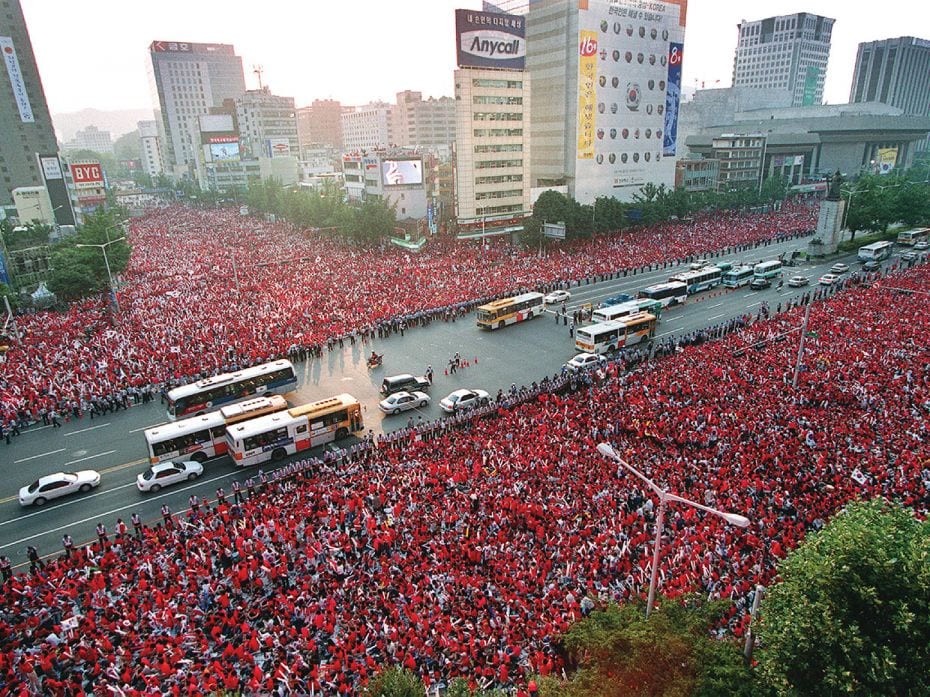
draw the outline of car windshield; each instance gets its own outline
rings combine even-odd
[[[142,474],[142,478],[147,481],[153,478],[155,473],[154,471],[155,470],[150,468]]]

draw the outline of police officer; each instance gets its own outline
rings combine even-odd
[[[27,547],[27,556],[30,562],[30,570],[34,573],[39,569],[45,566],[39,555],[38,550],[33,546],[31,545]]]
[[[141,518],[137,512],[133,512],[131,515],[131,521],[133,525],[136,536],[138,539],[142,539],[143,530],[143,526]]]
[[[9,581],[12,577],[12,566],[11,562],[9,558],[5,556],[0,556],[0,575],[2,575],[2,581]]]
[[[166,504],[162,504],[161,510],[163,517],[165,527],[169,529],[173,527],[173,521],[171,512],[169,506]]]
[[[62,538],[62,544],[67,558],[70,558],[72,554],[74,546],[73,538],[69,534],[65,533]]]
[[[99,522],[96,527],[96,532],[101,546],[104,546],[108,541],[106,526],[101,522]]]

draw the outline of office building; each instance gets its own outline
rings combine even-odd
[[[365,105],[346,108],[341,115],[341,123],[344,152],[351,152],[388,147],[395,143],[394,113],[395,109],[393,105],[382,102],[376,102]]]
[[[912,37],[900,37],[879,41],[860,43],[858,48],[855,68],[850,95],[850,102],[879,102],[899,108],[907,115],[930,116],[930,41]],[[918,151],[930,151],[930,140],[926,139],[916,145]]]
[[[62,151],[67,152],[73,152],[79,150],[89,150],[98,153],[113,153],[113,142],[109,131],[103,131],[92,125],[77,131],[73,139],[62,146]]]
[[[246,92],[241,58],[237,56],[232,45],[161,41],[153,41],[149,48],[151,61],[150,78],[156,119],[158,123],[165,168],[173,177],[195,177],[200,161],[200,130],[199,117],[208,114],[211,107],[221,107],[225,99],[236,99]]]
[[[257,90],[250,90],[234,101],[242,147],[254,157],[299,157],[298,129],[294,98],[273,95],[267,86]]]
[[[433,153],[446,160],[451,155],[451,146],[455,139],[455,113],[456,103],[454,98],[446,97],[423,99],[421,92],[409,90],[397,93],[395,116],[395,135],[400,146],[413,147]]]
[[[13,206],[13,190],[19,187],[37,187],[45,185],[36,154],[56,155],[58,151],[57,143],[28,31],[19,0],[9,0],[3,3],[3,17],[0,21],[0,49],[3,53],[4,66],[0,71],[0,205]]]
[[[328,146],[341,152],[343,148],[342,125],[342,117],[343,107],[339,101],[329,99],[323,100],[316,99],[311,105],[299,108],[297,112],[299,140],[301,150],[318,146]]]
[[[835,20],[817,15],[802,12],[790,15],[779,16],[753,21],[743,20],[738,26],[738,45],[735,53],[733,73],[733,86],[784,89],[792,95],[792,106],[808,106],[822,104],[823,90],[830,49],[832,29]]]
[[[164,172],[164,161],[162,155],[158,127],[155,120],[149,121],[139,121],[137,124],[140,136],[142,166],[145,172],[154,179]]]
[[[650,12],[642,13],[640,3],[629,1],[588,0],[583,3],[541,0],[531,3],[527,21],[527,46],[526,67],[533,80],[533,112],[531,128],[532,178],[533,191],[558,186],[582,204],[591,204],[600,196],[630,201],[646,183],[674,185],[678,119],[687,3],[683,0],[650,3]]]

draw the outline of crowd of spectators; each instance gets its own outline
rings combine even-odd
[[[670,507],[659,574],[662,594],[673,598],[690,591],[734,601],[720,632],[740,636],[746,631],[753,589],[773,582],[777,561],[852,499],[882,497],[902,502],[924,517],[929,509],[930,314],[909,308],[925,304],[930,268],[923,265],[835,293],[812,304],[799,384],[792,386],[799,328],[806,308],[798,305],[772,317],[749,316],[720,327],[719,338],[666,347],[660,360],[646,360],[641,350],[585,378],[557,376],[532,388],[511,390],[478,415],[444,427],[417,427],[340,455],[297,462],[260,480],[246,501],[204,501],[204,509],[165,516],[165,521],[92,544],[5,582],[0,610],[0,694],[208,694],[223,690],[283,694],[355,694],[383,664],[406,666],[433,687],[463,675],[475,685],[525,689],[528,675],[558,673],[566,664],[559,637],[570,624],[604,602],[642,596],[650,576],[655,501],[639,481],[597,453],[598,442],[610,442],[621,456],[678,494],[751,519],[745,531],[687,507]]]
[[[363,332],[380,335],[425,322],[458,317],[482,299],[529,288],[547,288],[694,256],[713,250],[760,243],[810,231],[815,225],[816,208],[797,203],[771,214],[720,214],[701,216],[691,223],[669,223],[557,246],[545,258],[502,241],[464,243],[440,237],[432,239],[423,251],[413,254],[392,245],[379,250],[356,248],[314,233],[238,215],[238,210],[199,211],[180,207],[161,209],[131,223],[128,235],[134,251],[121,281],[119,318],[111,322],[106,301],[94,299],[75,304],[66,312],[44,312],[17,318],[22,338],[1,358],[0,415],[3,424],[46,421],[52,413],[69,419],[150,396],[155,391],[203,376],[288,355],[297,358],[317,354]]]

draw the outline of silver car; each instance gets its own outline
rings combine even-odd
[[[386,414],[396,414],[407,410],[426,406],[430,402],[430,397],[425,393],[418,391],[410,392],[402,391],[393,394],[384,399],[379,402],[379,408]]]
[[[166,461],[151,466],[144,472],[137,476],[137,488],[142,492],[156,492],[166,486],[189,480],[193,480],[202,475],[204,470],[200,463],[193,461]]]
[[[27,486],[23,487],[19,490],[19,503],[23,506],[35,505],[42,506],[50,499],[62,497],[77,492],[86,492],[98,486],[101,478],[99,472],[92,470],[84,470],[75,472],[59,472],[44,476]]]

